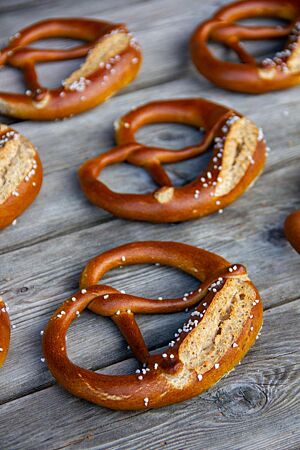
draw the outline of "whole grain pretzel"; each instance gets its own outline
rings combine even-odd
[[[58,383],[73,394],[100,405],[114,409],[143,409],[160,407],[185,400],[201,393],[215,383],[238,363],[254,343],[262,323],[262,305],[258,292],[247,276],[246,269],[240,265],[231,265],[224,259],[214,254],[198,248],[179,243],[150,241],[132,243],[106,252],[90,261],[81,275],[81,290],[59,307],[50,320],[43,334],[43,350],[49,368]],[[66,348],[66,333],[71,323],[86,307],[100,315],[109,317],[114,321],[136,357],[143,366],[132,375],[102,375],[80,367],[69,361]],[[140,264],[141,263],[158,263],[178,268],[192,275],[202,282],[199,288],[178,298],[154,300],[125,294],[108,286],[96,284],[106,272],[120,265]],[[167,349],[158,354],[150,354],[135,319],[135,314],[139,313],[146,314],[179,312],[193,307],[190,317],[175,334]]]
[[[300,83],[300,0],[243,0],[226,5],[216,12],[212,18],[199,25],[192,36],[190,46],[192,59],[199,72],[205,77],[217,85],[231,90],[250,93],[261,93],[290,87]],[[283,38],[287,38],[285,47],[272,58],[267,58],[259,63],[243,46],[240,40],[257,40]],[[222,43],[236,53],[241,63],[224,61],[214,56],[208,47],[209,39]],[[270,17],[287,20],[289,24],[280,26],[248,26],[236,23],[240,20],[254,17]]]
[[[300,210],[298,210],[289,215],[285,221],[284,228],[285,234],[290,243],[295,249],[299,254],[300,252]]]
[[[7,307],[1,297],[0,300],[0,368],[1,368],[6,359],[9,347],[10,339],[10,322]]]
[[[0,124],[0,229],[15,223],[17,217],[24,212],[35,199],[39,192],[42,184],[43,172],[42,165],[38,153],[32,143],[25,137],[7,125]]]
[[[82,189],[91,202],[123,218],[156,222],[178,222],[197,218],[218,211],[222,212],[223,208],[239,197],[253,182],[262,170],[265,160],[265,143],[262,132],[249,120],[233,110],[218,104],[199,98],[157,101],[141,106],[123,117],[116,123],[116,138],[119,146],[86,162],[79,170],[79,176]],[[163,148],[149,147],[136,142],[134,135],[139,127],[154,122],[176,122],[204,128],[205,132],[203,140],[199,144],[175,151]],[[104,168],[124,161],[143,168],[148,171],[159,187],[155,192],[140,194],[128,194],[114,192],[97,178]],[[209,149],[213,149],[212,157],[205,171],[193,181],[181,187],[174,187],[162,164],[182,161],[199,155]]]
[[[137,75],[141,62],[141,53],[140,49],[125,26],[97,20],[74,18],[53,18],[36,23],[20,31],[11,38],[9,45],[0,51],[0,66],[8,64],[21,70],[24,74],[27,89],[25,94],[0,92],[0,113],[22,119],[49,120],[71,116],[92,108],[106,100],[133,80]],[[40,85],[35,67],[36,63],[66,60],[86,56],[85,62],[63,82],[61,87],[54,89],[48,89]],[[88,41],[81,45],[68,49],[44,49],[28,47],[32,42],[42,39],[59,37],[78,39]]]

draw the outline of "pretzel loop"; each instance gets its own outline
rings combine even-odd
[[[262,308],[258,293],[248,278],[246,270],[242,265],[231,265],[221,257],[203,250],[183,244],[168,242],[139,242],[126,245],[106,252],[90,261],[81,275],[81,290],[63,304],[54,314],[48,324],[43,336],[43,349],[50,370],[59,383],[72,393],[95,403],[115,409],[140,409],[158,407],[184,400],[200,393],[218,380],[239,361],[252,345],[262,322]],[[71,323],[85,308],[89,308],[98,314],[111,317],[118,327],[138,360],[143,363],[143,367],[130,375],[103,375],[82,368],[69,361],[66,348],[66,333]],[[193,275],[202,282],[199,288],[181,298],[157,300],[129,295],[107,286],[94,284],[109,270],[121,263],[129,264],[148,263],[159,263],[173,266]],[[186,308],[195,307],[190,317],[169,343],[169,348],[160,354],[150,355],[134,316],[136,314],[170,313],[181,311]],[[207,329],[212,330],[212,336],[207,336]]]
[[[241,0],[228,5],[222,8],[209,20],[198,26],[193,35],[190,44],[192,59],[199,72],[215,84],[228,89],[251,93],[260,93],[289,87],[300,83],[300,3],[296,0],[288,0],[284,2],[277,0]],[[281,38],[288,37],[285,47],[282,52],[277,52],[274,58],[267,58],[260,62],[246,51],[240,42],[242,40],[255,40]],[[210,39],[223,44],[232,49],[238,56],[242,64],[221,60],[214,56],[207,46]],[[253,17],[270,17],[287,20],[289,24],[281,26],[244,26],[234,22]]]
[[[104,101],[135,78],[139,69],[141,61],[141,52],[125,25],[86,19],[68,19],[61,18],[42,21],[25,28],[11,38],[9,45],[0,52],[0,65],[8,64],[21,70],[24,74],[27,89],[25,94],[0,92],[0,113],[25,119],[45,120],[63,118],[89,109]],[[62,86],[56,89],[47,89],[40,84],[35,67],[35,63],[59,61],[76,58],[87,56],[86,60],[80,68],[63,81]],[[71,49],[41,49],[27,46],[40,39],[63,37],[88,41]]]

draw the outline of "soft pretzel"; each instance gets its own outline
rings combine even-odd
[[[10,339],[10,322],[6,304],[4,302],[1,297],[0,299],[0,368],[1,368],[6,359],[9,347]]]
[[[210,387],[236,366],[253,344],[262,324],[262,305],[258,292],[249,279],[245,268],[240,265],[231,265],[224,259],[210,252],[183,244],[171,242],[136,242],[106,252],[90,261],[82,273],[81,282],[81,290],[59,307],[50,320],[43,334],[43,350],[49,368],[58,383],[73,394],[94,403],[113,409],[125,409],[129,410],[155,408],[182,401],[197,395]],[[136,357],[143,366],[132,375],[105,375],[96,373],[78,366],[69,360],[66,348],[66,333],[71,323],[87,307],[99,315],[110,317],[114,321]],[[176,267],[192,275],[201,282],[199,288],[178,298],[153,300],[123,293],[109,286],[95,285],[107,271],[121,265],[139,264],[140,263],[157,263]],[[171,313],[185,310],[187,308],[192,308],[190,317],[176,333],[169,344],[169,348],[156,355],[149,353],[138,325],[135,320],[135,314]]]
[[[133,80],[137,75],[141,62],[141,51],[135,40],[124,25],[95,20],[74,18],[56,18],[42,21],[34,24],[22,30],[12,37],[8,46],[0,51],[0,66],[8,64],[21,70],[24,74],[27,89],[25,94],[0,92],[0,113],[7,115],[24,119],[43,120],[51,120],[71,116],[92,108],[106,100]],[[61,87],[54,89],[48,89],[40,85],[34,64],[41,62],[61,61],[67,59],[78,58],[86,56],[85,62],[63,82]],[[42,49],[27,46],[38,39],[64,37],[86,41],[86,43],[69,49]]]
[[[285,221],[284,228],[285,234],[290,243],[295,249],[299,254],[300,252],[300,210],[298,210],[289,215]]]
[[[157,222],[178,222],[197,218],[221,210],[238,198],[253,182],[261,172],[265,161],[265,142],[262,131],[258,129],[254,123],[233,110],[218,104],[202,99],[181,99],[153,102],[140,107],[121,118],[116,125],[116,138],[119,146],[86,162],[79,170],[79,176],[82,189],[91,202],[118,216],[129,219]],[[140,126],[155,122],[177,122],[205,128],[204,140],[199,144],[176,151],[162,148],[148,147],[136,142],[134,135]],[[159,187],[156,191],[144,194],[128,194],[114,192],[97,178],[104,168],[124,161],[139,166],[148,171]],[[200,174],[195,180],[181,187],[174,187],[162,164],[182,161],[199,155],[209,149],[213,149],[212,157],[204,173]]]
[[[38,194],[41,187],[43,174],[42,165],[38,154],[32,143],[22,135],[7,125],[0,124],[0,229],[1,229],[12,223],[34,200]]]
[[[216,12],[212,18],[199,25],[192,36],[190,46],[192,59],[196,67],[201,74],[215,84],[231,90],[250,93],[261,93],[290,87],[300,83],[300,0],[243,0],[226,5]],[[286,38],[286,44],[283,50],[276,53],[273,58],[266,58],[260,63],[249,53],[245,49],[239,41],[244,40],[258,40],[280,38]],[[208,40],[213,40],[221,43],[235,52],[240,60],[240,63],[224,61],[214,56],[208,47]],[[238,21],[249,18],[264,16],[283,19],[288,21],[288,25],[264,26],[248,26],[237,23]]]

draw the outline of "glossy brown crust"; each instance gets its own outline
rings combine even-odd
[[[213,160],[216,156],[218,149],[214,151],[205,173],[200,174],[194,181],[182,187],[173,187],[171,182],[162,164],[182,161],[199,155],[212,146],[215,136],[223,136],[222,128],[228,119],[235,114],[239,117],[243,116],[224,106],[201,99],[179,99],[175,100],[153,102],[140,107],[121,118],[116,124],[116,139],[119,146],[88,161],[82,165],[79,171],[80,184],[85,194],[91,202],[115,215],[128,219],[155,222],[177,222],[195,219],[215,212],[234,202],[249,187],[262,171],[265,161],[265,152],[266,146],[264,140],[258,141],[253,160],[240,182],[228,193],[220,197],[215,197],[215,189],[213,185],[218,178],[220,170],[216,169]],[[199,144],[176,151],[161,148],[147,147],[136,142],[134,134],[140,126],[156,122],[174,122],[187,124],[205,129],[205,135],[203,141]],[[142,194],[125,194],[114,192],[97,178],[105,167],[125,161],[141,167],[148,171],[152,178],[161,188],[154,192]],[[209,171],[212,175],[209,186],[205,188],[201,179]]]
[[[0,297],[0,369],[4,363],[6,359],[9,347],[10,339],[10,323],[9,316],[7,310],[7,308],[3,300]]]
[[[43,177],[43,170],[41,161],[38,154],[35,149],[35,154],[34,159],[36,163],[36,167],[34,171],[30,177],[29,181],[23,180],[19,185],[17,189],[19,196],[10,195],[4,203],[0,204],[0,230],[8,226],[26,210],[33,202],[37,196],[41,188]]]
[[[73,394],[89,401],[109,408],[129,410],[155,408],[179,402],[200,394],[215,383],[238,363],[253,344],[262,324],[262,305],[258,292],[250,314],[243,327],[235,347],[231,347],[219,361],[219,366],[206,372],[200,381],[196,372],[192,371],[183,386],[178,387],[169,383],[168,378],[184,373],[185,367],[179,358],[178,353],[188,334],[179,338],[174,346],[161,355],[150,355],[134,317],[135,313],[149,314],[182,311],[188,307],[195,306],[196,311],[204,313],[215,295],[211,289],[211,284],[221,276],[224,282],[227,278],[246,277],[245,267],[238,265],[230,266],[226,260],[209,252],[183,244],[170,242],[137,242],[111,250],[91,260],[83,271],[81,279],[81,290],[68,300],[55,312],[44,331],[43,340],[43,350],[49,368],[58,383]],[[139,373],[117,376],[98,374],[75,365],[68,358],[66,350],[66,333],[71,323],[87,307],[98,314],[111,317],[118,327],[138,360],[142,363],[144,368]],[[135,264],[140,263],[157,263],[174,266],[191,274],[204,283],[197,289],[184,298],[155,300],[124,294],[108,286],[100,285],[87,286],[90,282],[95,283],[109,270],[119,265]]]
[[[0,92],[0,113],[6,115],[23,119],[40,120],[53,120],[72,116],[94,107],[106,100],[133,80],[136,76],[140,67],[142,58],[140,49],[124,25],[95,20],[74,18],[56,18],[42,21],[34,24],[22,30],[11,38],[9,45],[1,50],[0,57],[0,66],[7,64],[17,68],[23,72],[29,95],[14,93]],[[40,85],[35,68],[35,63],[57,61],[87,56],[89,51],[98,43],[110,35],[118,32],[127,34],[130,38],[128,46],[118,54],[118,58],[92,72],[82,80],[78,89],[69,89],[63,86],[56,89],[47,89]],[[43,49],[28,47],[29,44],[40,39],[52,38],[54,37],[65,37],[87,41],[85,44],[65,50]]]
[[[300,210],[298,210],[293,213],[289,215],[285,221],[284,228],[285,234],[290,243],[295,249],[299,254],[300,252]]]
[[[255,40],[288,37],[293,33],[298,33],[300,20],[300,0],[243,0],[228,4],[215,13],[213,17],[198,26],[192,36],[190,43],[190,49],[193,62],[200,73],[209,80],[217,85],[230,90],[255,94],[288,88],[300,83],[300,71],[281,70],[288,68],[282,64],[281,56],[279,53],[280,64],[275,65],[276,58],[272,61],[268,59],[264,61],[272,63],[272,67],[268,67],[268,64],[259,63],[240,45],[240,40]],[[242,63],[229,62],[221,60],[214,56],[208,47],[208,43],[210,39],[217,41],[230,48],[237,54]],[[241,19],[267,16],[287,20],[289,25],[281,26],[244,26],[237,23]]]

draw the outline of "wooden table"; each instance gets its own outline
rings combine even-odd
[[[284,238],[282,227],[286,215],[300,205],[300,143],[299,106],[300,88],[258,96],[249,96],[218,89],[196,73],[191,64],[187,47],[191,32],[199,21],[207,17],[224,1],[174,0],[51,0],[0,0],[0,38],[3,45],[15,31],[36,20],[59,16],[85,16],[125,22],[136,35],[143,48],[144,64],[138,79],[125,90],[98,108],[69,120],[45,123],[12,121],[15,128],[29,138],[38,148],[44,165],[45,175],[42,191],[34,205],[13,225],[0,233],[0,278],[2,295],[9,304],[13,326],[9,358],[0,373],[0,446],[1,450],[36,449],[165,449],[295,450],[300,448],[300,363],[299,340],[300,302],[299,283],[300,259]],[[126,242],[151,239],[179,241],[202,247],[220,254],[230,261],[244,263],[263,297],[265,313],[262,335],[239,367],[207,393],[184,403],[148,412],[115,412],[79,400],[58,387],[41,358],[41,331],[58,305],[77,289],[79,274],[87,260],[99,253]],[[83,161],[114,146],[113,121],[134,106],[154,99],[201,96],[230,105],[248,116],[264,129],[271,151],[263,174],[252,188],[221,215],[217,214],[188,223],[157,225],[120,220],[89,203],[79,188],[76,171]],[[127,373],[138,366],[112,322],[86,312],[78,319],[68,335],[68,347],[71,358],[80,365],[107,373]],[[197,285],[194,280],[174,270],[160,267],[138,266],[111,272],[104,281],[127,292],[152,296],[180,295]],[[198,132],[185,127],[165,124],[146,128],[138,134],[144,142],[160,146],[178,147],[196,142],[199,137]],[[186,316],[181,314],[143,317],[138,318],[148,346],[153,350],[163,347]],[[103,177],[113,188],[136,192],[148,190],[152,185],[147,175],[136,168],[120,165],[105,171]],[[41,66],[42,81],[53,87],[78,65],[78,61]],[[174,182],[190,181],[199,171],[200,166],[193,161],[168,167]],[[0,88],[4,90],[18,86],[23,89],[21,76],[10,68],[0,72]],[[264,46],[256,43],[257,52],[262,54]]]

